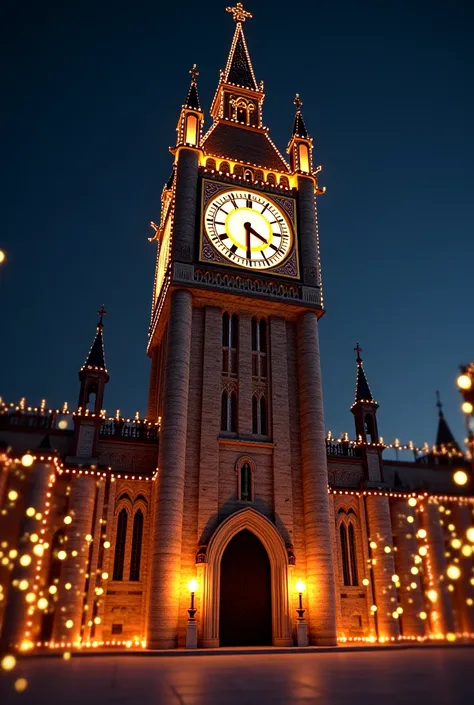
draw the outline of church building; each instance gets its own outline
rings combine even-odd
[[[316,201],[324,192],[299,96],[285,156],[274,145],[264,122],[264,85],[256,79],[244,34],[244,24],[251,16],[240,4],[228,9],[236,23],[230,50],[210,107],[212,124],[204,130],[204,113],[199,99],[196,67],[179,115],[171,176],[162,191],[160,221],[152,224],[157,255],[148,346],[151,368],[146,419],[106,418],[103,408],[109,378],[104,349],[104,307],[100,311],[95,338],[80,372],[78,406],[56,410],[0,401],[0,643],[2,649],[149,648],[248,646],[335,646],[339,643],[474,638],[474,527],[471,465],[451,434],[439,402],[439,430],[434,447],[389,446],[397,459],[384,459],[388,447],[379,434],[376,403],[367,380],[358,343],[355,350],[354,439],[333,437],[325,431],[319,345],[319,320],[324,313]]]

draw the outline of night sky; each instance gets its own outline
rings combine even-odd
[[[254,0],[244,5],[255,15],[244,27],[257,79],[265,81],[264,121],[280,150],[285,150],[292,127],[295,91],[301,93],[305,122],[315,142],[315,162],[324,165],[320,181],[328,193],[318,201],[326,314],[320,326],[327,429],[354,435],[351,413],[356,373],[354,347],[358,340],[372,393],[379,403],[379,429],[384,439],[433,443],[437,424],[435,390],[440,389],[447,418],[459,441],[465,435],[455,382],[458,364],[474,358],[472,279],[474,244],[472,222],[474,101],[473,97],[472,4],[467,0],[392,0],[272,3]],[[209,127],[208,110],[235,28],[223,1],[161,3],[157,0],[78,0],[5,2],[1,12],[2,166],[0,247],[8,257],[0,269],[1,372],[0,393],[9,402],[24,396],[34,406],[45,396],[50,406],[77,402],[78,374],[95,333],[96,311],[104,302],[108,311],[105,330],[106,359],[111,377],[104,404],[111,415],[119,407],[125,416],[146,409],[149,361],[145,354],[156,249],[149,241],[149,220],[159,221],[161,190],[170,173],[177,118],[189,85],[189,69],[195,61],[200,71],[199,91]]]

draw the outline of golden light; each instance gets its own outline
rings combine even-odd
[[[446,635],[446,637],[447,641],[452,642],[456,641],[456,635],[453,633],[448,632]]]
[[[418,586],[416,582],[412,582],[410,585],[411,588],[413,589],[417,589]]]
[[[472,556],[473,550],[470,546],[466,544],[466,545],[463,546],[461,551],[463,556],[468,557]]]
[[[457,549],[461,548],[462,544],[461,540],[457,538],[456,538],[451,541],[451,545],[454,549],[458,550]]]
[[[110,548],[111,544],[110,541],[106,540],[105,542],[104,540],[103,547],[106,549]]]
[[[422,563],[422,557],[418,555],[415,555],[414,558],[414,563],[417,564],[417,565]]]
[[[63,430],[67,428],[68,424],[68,421],[65,419],[59,420],[58,427]]]
[[[457,380],[457,384],[459,388],[464,390],[468,390],[470,389],[472,385],[472,381],[470,377],[466,374],[462,374],[458,376]]]
[[[9,558],[14,559],[18,555],[18,551],[15,549],[11,549],[8,554]]]
[[[86,534],[85,539],[87,542],[91,542],[92,540],[92,536],[89,532],[89,534]]]
[[[466,536],[469,542],[474,543],[474,527],[469,527],[466,531]]]
[[[94,624],[98,625],[99,624],[101,623],[101,618],[97,616],[97,617],[94,618]]]
[[[391,578],[393,582],[399,582],[399,576],[397,574],[393,574]]]
[[[399,614],[398,611],[394,611],[392,614],[392,616],[394,619],[398,619],[399,618]]]
[[[28,581],[26,580],[21,580],[18,586],[21,591],[25,591],[28,587]]]
[[[451,580],[456,580],[460,577],[461,573],[461,571],[458,566],[452,564],[447,567],[446,573]]]
[[[447,527],[449,531],[453,532],[455,531],[455,527],[454,524],[450,523],[452,524],[448,524],[448,527]]]
[[[21,462],[24,467],[29,467],[34,463],[34,459],[32,455],[29,453],[25,453],[21,459]]]
[[[384,548],[384,552],[388,554],[389,552],[390,554],[392,550],[390,546],[385,546]]]
[[[28,639],[23,639],[20,645],[21,652],[22,651],[26,651],[31,650],[34,646],[33,642],[32,641]]]
[[[107,572],[103,572],[101,575],[101,576],[103,580],[107,580],[109,577],[108,573]]]
[[[469,607],[470,606],[474,605],[474,600],[472,598],[468,598],[466,599],[466,603]]]
[[[427,534],[427,533],[425,529],[419,529],[417,533],[417,537],[421,539],[422,539],[426,538]]]
[[[8,493],[8,499],[13,502],[14,501],[17,499],[18,499],[18,492],[14,490],[10,490]]]
[[[65,550],[60,550],[57,555],[58,559],[61,560],[65,560],[67,556],[67,554]]]
[[[419,569],[415,566],[411,567],[410,571],[413,575],[417,575],[419,573]]]
[[[427,613],[423,611],[419,613],[419,615],[420,619],[425,620],[426,620],[428,615],[427,614]]]
[[[298,593],[302,593],[305,591],[306,587],[304,582],[300,579],[301,580],[298,580],[295,586],[295,588]]]
[[[438,593],[435,591],[437,590],[428,590],[428,592],[426,594],[428,595],[428,599],[432,601],[430,602],[436,602],[436,601],[438,598]]]
[[[418,551],[421,556],[426,556],[428,552],[428,551],[427,547],[423,546],[419,548]]]
[[[33,553],[38,557],[42,557],[44,553],[44,548],[43,544],[36,544],[33,548]]]
[[[44,597],[43,597],[38,600],[37,605],[38,609],[43,610],[47,609],[48,605],[48,600]]]
[[[375,612],[377,611],[377,607],[376,605],[372,605],[370,608],[371,612]]]
[[[33,544],[34,543],[38,542],[39,538],[38,534],[34,533],[30,535],[30,540]]]
[[[408,515],[407,518],[407,522],[410,523],[414,523],[414,517],[410,515]]]
[[[30,592],[25,596],[25,600],[29,603],[31,603],[35,601],[36,600],[36,596],[34,592]]]
[[[414,507],[417,505],[417,501],[416,498],[412,497],[411,496],[408,500],[408,504],[410,507]]]
[[[72,517],[68,515],[66,516],[65,516],[63,520],[64,524],[68,525],[72,523]]]
[[[461,410],[466,414],[470,414],[473,412],[474,408],[474,407],[472,403],[468,401],[464,401],[461,406]]]
[[[11,670],[15,667],[16,663],[16,659],[13,655],[9,654],[9,655],[4,656],[0,663],[2,668],[2,669],[7,671]]]
[[[29,517],[33,517],[34,516],[36,511],[34,507],[28,507],[26,511],[26,515]]]
[[[197,591],[198,585],[198,584],[195,578],[193,578],[189,581],[188,586],[188,588],[189,592],[193,593]]]
[[[30,555],[26,554],[25,554],[20,557],[19,562],[21,566],[26,567],[31,564],[32,559]]]
[[[402,614],[403,613],[403,609],[400,605],[398,608],[397,606],[397,610],[398,614]]]
[[[467,473],[462,470],[458,470],[454,472],[453,476],[453,480],[457,485],[462,486],[466,485],[469,479]]]
[[[69,660],[71,657],[71,653],[69,652],[64,652],[63,655],[63,659],[65,660]]]
[[[362,584],[365,586],[368,586],[370,582],[369,579],[365,578],[362,580]]]
[[[2,250],[0,250],[0,264],[4,262],[6,257],[5,252]]]
[[[51,585],[49,588],[49,593],[52,594],[56,594],[57,592],[57,587],[55,585]]]
[[[70,590],[72,588],[72,584],[68,582],[64,586],[66,590]]]
[[[68,619],[65,624],[65,625],[67,629],[71,629],[73,626],[73,620],[69,619]]]
[[[371,547],[369,548],[376,549],[377,547],[377,545],[375,541],[371,541],[369,545]]]
[[[14,687],[17,692],[23,692],[27,687],[28,683],[26,679],[24,678],[17,678],[14,683]]]

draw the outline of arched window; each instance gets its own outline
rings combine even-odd
[[[258,434],[258,402],[257,398],[254,394],[252,397],[252,430],[253,434]]]
[[[285,176],[281,176],[280,179],[280,185],[284,187],[289,188],[289,181],[287,177]]]
[[[260,400],[260,434],[267,435],[268,431],[267,422],[267,411],[266,400],[263,395]]]
[[[221,431],[236,432],[237,430],[237,397],[235,391],[228,392],[224,389],[221,399]]]
[[[341,522],[340,529],[340,534],[341,552],[342,560],[343,580],[343,584],[347,586],[351,584],[350,579],[350,574],[348,557],[347,532],[345,524]]]
[[[245,501],[252,501],[252,474],[250,466],[248,462],[244,462],[240,469],[240,500]]]
[[[255,180],[258,181],[263,182],[264,178],[264,174],[262,170],[256,170],[255,175]]]
[[[309,158],[309,153],[307,145],[303,143],[299,145],[299,169],[304,172],[309,173],[310,169]]]
[[[127,527],[127,522],[128,518],[126,509],[124,507],[120,512],[118,517],[115,546],[115,551],[113,575],[113,580],[119,581],[123,579],[123,574],[125,551]]]
[[[253,173],[250,169],[246,169],[244,175],[244,179],[249,182],[253,181]]]
[[[186,118],[186,123],[185,142],[194,146],[197,144],[197,140],[198,122],[196,115],[190,113]]]
[[[276,178],[275,174],[271,173],[270,172],[267,176],[267,182],[270,184],[276,185]]]
[[[244,173],[243,168],[242,166],[238,165],[237,164],[234,168],[233,172],[237,177],[242,178]]]
[[[230,173],[230,168],[229,163],[224,161],[220,164],[220,168],[219,170],[223,173]]]
[[[356,555],[355,536],[354,527],[352,522],[350,522],[348,531],[349,537],[349,552],[350,562],[351,580],[351,584],[355,586],[358,585],[358,581],[357,564]]]
[[[97,391],[98,391],[96,383],[91,383],[87,390],[85,408],[93,412],[95,411],[97,396]]]
[[[366,440],[371,443],[376,441],[374,425],[374,421],[371,415],[367,414],[365,417],[365,430]]]
[[[140,566],[143,531],[143,513],[140,508],[135,514],[133,523],[132,546],[130,570],[130,581],[139,581],[140,577]]]
[[[254,317],[251,322],[252,354],[252,376],[257,377],[266,378],[267,374],[267,328],[265,319],[258,320]]]
[[[215,159],[209,158],[206,161],[206,168],[210,170],[215,170],[216,168],[216,163]]]
[[[238,317],[235,313],[231,316],[225,312],[222,319],[222,349],[223,353],[222,358],[222,372],[227,375],[231,376],[237,374],[237,357],[238,335]]]

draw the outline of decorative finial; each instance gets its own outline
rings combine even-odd
[[[232,13],[234,21],[237,23],[244,23],[248,18],[252,18],[252,14],[249,12],[244,10],[242,2],[237,2],[236,7],[226,7],[226,11]]]
[[[362,363],[362,359],[360,356],[361,351],[362,353],[362,349],[360,346],[358,341],[356,345],[355,349],[353,350],[357,352],[357,356],[356,360],[358,364]]]
[[[103,326],[103,317],[107,315],[107,313],[105,309],[105,305],[103,304],[102,303],[101,309],[97,311],[97,313],[99,316],[99,326]]]
[[[440,394],[439,390],[436,390],[436,396],[437,400],[436,405],[439,411],[439,415],[441,416],[443,415],[442,406],[443,406],[441,401],[440,398]]]
[[[197,76],[199,76],[199,72],[197,69],[197,65],[195,64],[193,64],[192,68],[189,72],[192,78],[192,83],[196,83]]]
[[[299,93],[296,93],[294,100],[295,101],[293,101],[296,106],[298,111],[300,110],[302,105],[303,105],[303,101],[300,98],[300,97]]]

